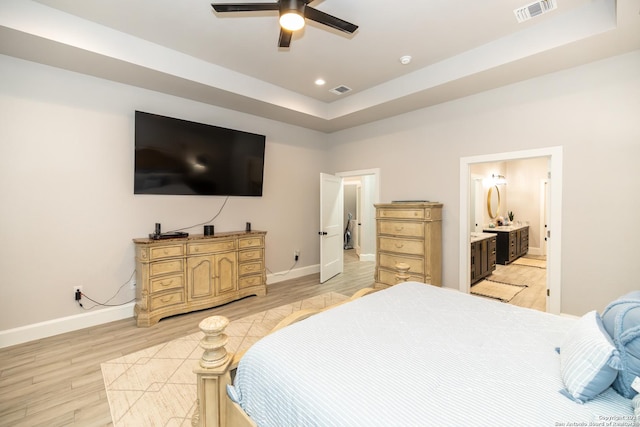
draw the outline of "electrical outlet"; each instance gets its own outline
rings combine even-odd
[[[74,301],[78,301],[80,299],[75,297],[78,291],[81,293],[83,292],[83,287],[81,286],[75,286],[74,285],[73,290]]]
[[[295,251],[294,249],[294,261],[298,261],[299,259],[300,254],[300,250],[296,249]]]

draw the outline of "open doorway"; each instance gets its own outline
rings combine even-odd
[[[351,245],[352,249],[345,249],[356,256],[359,261],[375,261],[376,246],[375,235],[375,203],[379,203],[380,197],[380,169],[369,169],[335,173],[342,178],[345,191],[345,206],[349,205],[345,210],[345,219],[344,228],[347,232],[347,222],[349,211],[351,211],[352,217],[350,227]]]
[[[547,259],[547,295],[546,308],[548,312],[559,314],[561,310],[561,277],[560,273],[561,255],[561,219],[562,185],[562,147],[551,147],[542,149],[461,158],[460,171],[460,234],[459,289],[468,294],[470,287],[471,268],[470,239],[476,223],[474,213],[478,204],[478,196],[472,196],[477,184],[473,180],[472,165],[487,164],[485,163],[515,161],[536,158],[547,158],[549,174],[546,187],[548,220],[545,230]]]
[[[546,251],[541,236],[544,224],[546,201],[541,192],[544,188],[539,183],[548,176],[548,157],[533,158],[474,164],[470,165],[471,178],[469,220],[471,235],[472,276],[470,293],[523,307],[546,311],[547,290],[546,269]]]

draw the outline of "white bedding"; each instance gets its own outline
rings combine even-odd
[[[633,419],[632,402],[609,389],[591,402],[579,404],[558,393],[563,387],[556,348],[575,319],[553,315],[467,295],[456,291],[408,282],[370,295],[299,322],[262,339],[249,350],[240,362],[234,384],[228,392],[259,426],[503,426],[555,426],[583,422],[604,423],[615,420],[621,425]]]

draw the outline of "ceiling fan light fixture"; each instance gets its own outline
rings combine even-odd
[[[279,20],[281,27],[287,30],[292,31],[296,31],[304,27],[305,24],[304,19],[297,11],[287,11],[281,15]]]
[[[280,0],[280,16],[279,21],[282,28],[289,31],[296,31],[304,27],[305,23],[305,15],[304,11],[306,4],[304,1],[294,0]]]

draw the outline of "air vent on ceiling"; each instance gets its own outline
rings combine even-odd
[[[352,89],[344,85],[341,85],[329,90],[331,92],[338,95],[341,95],[348,92],[352,90]]]
[[[519,23],[523,22],[537,16],[553,10],[557,8],[556,0],[540,0],[514,10],[514,13]]]

